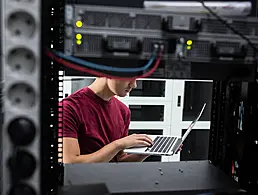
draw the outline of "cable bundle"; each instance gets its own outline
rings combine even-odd
[[[48,57],[68,68],[70,68],[83,73],[88,73],[95,76],[100,77],[104,77],[122,80],[135,79],[148,77],[155,72],[159,65],[161,60],[162,50],[157,47],[158,48],[155,48],[150,59],[147,64],[141,67],[133,68],[126,68],[109,66],[105,65],[97,64],[87,61],[71,56],[69,56],[57,51],[52,51],[47,50],[46,53]],[[111,75],[102,72],[105,71],[109,71],[112,73],[134,73],[145,72],[138,76],[126,77],[114,76],[110,74]],[[153,63],[154,61],[157,61],[153,64]]]

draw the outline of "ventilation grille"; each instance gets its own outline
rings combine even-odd
[[[203,27],[202,32],[211,33],[213,33],[226,34],[228,30],[229,29],[224,26],[226,25],[223,25],[220,21],[211,19],[202,19],[202,25]]]
[[[85,27],[90,26],[101,27],[108,26],[106,27],[121,28],[132,28],[133,22],[133,18],[131,18],[129,14],[119,13],[112,13],[98,12],[94,12],[89,11],[85,12],[83,19]]]
[[[210,19],[202,19],[202,32],[210,33],[227,34],[236,34],[218,20]],[[253,22],[239,21],[234,21],[231,23],[229,23],[231,27],[232,27],[237,31],[247,36],[258,36],[258,23]]]
[[[75,46],[75,52],[84,52],[89,54],[93,54],[100,53],[102,50],[102,36],[98,35],[86,35],[88,34],[84,35],[83,34],[82,43],[83,44]]]
[[[107,14],[106,14],[102,12],[85,12],[84,16],[84,20],[83,21],[85,26],[89,26],[104,27],[106,23],[105,21],[106,17]]]
[[[108,25],[109,27],[120,28],[132,28],[133,20],[129,15],[130,14],[124,14],[114,13],[110,13],[112,14],[108,14]]]
[[[161,25],[162,17],[157,15],[146,15],[138,14],[134,17],[132,16],[128,13],[118,13],[98,12],[89,11],[85,12],[83,16],[82,15],[84,27],[87,28],[87,26],[100,27],[120,28],[124,28],[135,29],[133,28],[140,29],[161,29]]]
[[[250,45],[247,45],[247,49],[248,47],[247,52],[247,56],[249,57],[253,57],[255,53],[255,52],[251,47]],[[254,44],[257,50],[258,50],[258,44]]]
[[[208,41],[193,41],[192,49],[188,51],[188,57],[200,58],[201,57],[209,57],[210,55],[210,45]]]
[[[234,21],[231,25],[234,29],[241,33],[245,35],[252,36],[256,35],[255,34],[255,29],[258,24],[258,23],[250,23],[239,21]],[[232,34],[234,34],[234,32],[230,30],[228,31]]]
[[[157,30],[161,29],[161,24],[162,20],[161,16],[149,15],[137,15],[135,21],[135,28],[138,29],[157,29]]]

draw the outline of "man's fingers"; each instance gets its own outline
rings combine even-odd
[[[153,143],[152,139],[151,138],[150,139],[147,135],[142,138],[143,139],[152,145]]]
[[[152,139],[145,134],[139,134],[138,133],[137,138],[148,142],[151,144],[152,144]]]
[[[148,138],[149,143],[153,144],[153,142],[151,138],[146,135],[147,140]]]
[[[139,140],[138,145],[140,145],[151,146],[151,144],[149,142],[141,140]]]
[[[147,142],[151,145],[152,145],[152,140],[149,138],[145,136],[141,136],[143,137],[139,137],[138,140],[141,140]]]
[[[182,151],[183,144],[181,144],[179,148],[176,152],[176,154],[181,151]]]

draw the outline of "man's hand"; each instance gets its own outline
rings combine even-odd
[[[147,157],[150,157],[146,155],[130,154],[125,153],[122,151],[120,151],[117,156],[118,163],[119,162],[140,162],[144,161]]]
[[[176,154],[182,150],[183,144],[181,144],[179,148],[175,154]]]
[[[121,150],[122,150],[133,147],[142,146],[148,146],[148,147],[152,145],[152,140],[147,135],[143,134],[132,134],[132,135],[122,138],[118,140],[116,140],[116,142]]]

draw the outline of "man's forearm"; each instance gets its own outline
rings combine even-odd
[[[117,160],[120,162],[141,162],[145,160],[145,159],[149,157],[145,155],[129,154],[125,154],[120,158]]]
[[[109,162],[115,157],[120,150],[121,150],[119,145],[115,142],[112,142],[101,149],[91,154],[84,155],[80,155],[71,160],[72,162],[69,163],[94,163]]]

